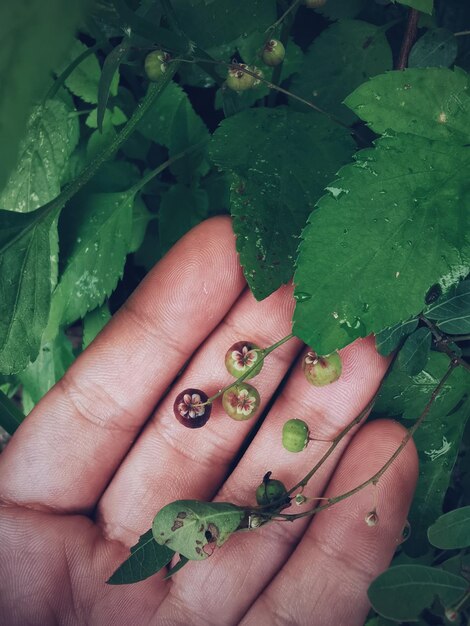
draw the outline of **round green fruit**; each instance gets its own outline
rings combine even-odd
[[[146,74],[148,79],[155,82],[159,81],[164,75],[167,69],[170,56],[165,52],[161,50],[156,50],[151,52],[146,56],[144,64]]]
[[[283,497],[287,495],[287,491],[284,485],[281,481],[273,479],[269,479],[262,482],[258,487],[256,491],[256,500],[258,505],[263,506],[269,505],[273,502],[281,501]]]
[[[324,386],[332,383],[339,379],[342,372],[342,363],[338,351],[326,356],[319,356],[314,352],[308,352],[303,359],[303,372],[308,382],[314,386]]]
[[[291,419],[284,423],[282,434],[282,443],[284,448],[290,452],[301,452],[307,446],[309,438],[309,429],[306,423],[299,419]]]
[[[225,362],[226,368],[230,374],[236,378],[240,378],[244,374],[259,361],[259,366],[255,367],[254,369],[246,379],[254,378],[261,370],[263,365],[263,361],[260,361],[261,353],[261,349],[253,343],[248,341],[240,341],[232,345],[227,352],[225,356]]]
[[[269,66],[272,67],[279,65],[282,63],[285,57],[285,48],[281,41],[274,39],[269,39],[266,43],[263,50],[262,57],[264,63]]]
[[[222,398],[222,404],[225,411],[232,419],[239,421],[244,421],[250,419],[255,414],[259,407],[260,403],[260,396],[257,390],[252,386],[243,382],[235,384],[223,393]]]
[[[258,79],[242,70],[248,70],[253,71],[253,68],[251,68],[245,64],[238,64],[231,67],[228,71],[226,83],[229,88],[238,92],[249,90],[255,86],[257,80]]]

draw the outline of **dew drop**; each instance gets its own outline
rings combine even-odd
[[[294,294],[294,299],[298,302],[304,302],[310,299],[311,299],[312,295],[306,292],[298,292]]]

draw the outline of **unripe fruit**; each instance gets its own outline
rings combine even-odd
[[[309,8],[319,8],[325,5],[327,0],[305,0],[305,5]]]
[[[144,65],[146,74],[149,80],[156,82],[162,78],[167,69],[170,58],[169,54],[160,50],[156,50],[151,52],[146,56]]]
[[[284,485],[281,481],[273,479],[263,480],[263,481],[258,487],[256,491],[256,500],[258,505],[263,506],[269,505],[273,502],[281,501],[283,497],[288,493]]]
[[[250,89],[255,86],[256,78],[253,76],[244,72],[243,69],[247,69],[251,71],[251,68],[245,64],[237,64],[236,66],[229,68],[227,76],[226,83],[229,88],[238,92],[241,92]]]
[[[259,407],[260,403],[260,397],[258,391],[251,385],[244,382],[235,384],[223,393],[222,398],[222,404],[225,411],[231,418],[241,422],[249,419],[255,414]]]
[[[454,610],[449,608],[445,610],[445,616],[447,620],[451,622],[455,622],[458,620],[459,616],[459,614]]]
[[[192,388],[188,388],[178,394],[174,402],[173,409],[175,416],[180,423],[189,428],[199,428],[205,425],[210,416],[212,408],[212,404],[203,404],[208,400],[208,396],[201,390]]]
[[[232,345],[227,352],[225,356],[225,364],[228,371],[233,377],[240,378],[249,369],[256,364],[256,362],[260,360],[261,349],[254,344],[248,341],[240,341]],[[261,371],[263,364],[262,360],[259,364],[247,378],[247,380],[254,377]]]
[[[281,41],[275,39],[271,39],[266,42],[263,50],[262,57],[264,63],[269,66],[276,66],[282,63],[284,59],[285,55],[285,48]]]
[[[327,356],[319,356],[314,352],[308,352],[303,359],[303,370],[306,378],[309,383],[315,386],[324,386],[333,383],[340,377],[342,370],[342,363],[339,354],[335,352]]]
[[[301,452],[307,446],[309,438],[309,429],[306,423],[299,419],[291,419],[284,423],[282,434],[282,444],[285,449],[291,452]]]
[[[374,509],[373,511],[371,511],[366,515],[365,520],[366,524],[370,527],[374,527],[378,524],[379,520],[377,513]]]
[[[295,497],[295,502],[298,506],[302,506],[307,500],[307,499],[304,495],[300,494],[297,494]]]

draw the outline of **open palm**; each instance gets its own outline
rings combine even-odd
[[[266,361],[256,381],[263,409],[289,371],[289,376],[261,428],[233,470],[232,465],[255,421],[233,422],[216,404],[204,429],[186,429],[173,417],[172,404],[177,393],[186,387],[203,388],[210,396],[232,380],[223,365],[225,351],[237,340],[249,340],[266,347],[290,332],[294,302],[290,286],[283,288],[261,303],[255,302],[243,280],[228,218],[214,218],[194,229],[167,254],[88,349],[26,419],[0,458],[0,621],[9,626],[31,624],[143,625],[148,624],[305,624],[318,626],[363,624],[368,610],[366,590],[371,580],[388,565],[401,534],[416,481],[418,458],[411,442],[378,483],[316,516],[314,520],[268,524],[257,532],[236,534],[207,560],[189,564],[169,582],[159,574],[135,585],[111,586],[105,583],[162,506],[179,498],[223,500],[239,504],[253,503],[255,490],[267,470],[289,487],[305,474],[329,445],[323,441],[312,442],[300,455],[283,450],[280,435],[284,421],[295,417],[307,420],[313,438],[330,440],[364,408],[378,387],[388,362],[375,352],[373,339],[359,340],[342,351],[343,375],[334,385],[318,388],[308,386],[299,366],[291,367],[304,348],[295,338],[278,349]],[[384,463],[403,438],[404,430],[391,421],[375,421],[351,432],[309,484],[304,494],[310,498],[342,493],[368,478]],[[371,528],[363,520],[376,502],[380,522]]]

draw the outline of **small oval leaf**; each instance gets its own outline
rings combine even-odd
[[[409,375],[415,375],[422,371],[425,367],[429,359],[431,344],[431,333],[428,328],[422,327],[417,330],[407,338],[399,354],[398,359],[400,364]]]
[[[418,565],[400,565],[389,569],[375,579],[369,587],[368,596],[373,608],[382,616],[398,621],[411,621],[417,618],[424,609],[430,607],[438,596],[444,607],[448,607],[458,601],[469,585],[464,578],[436,568]]]
[[[416,329],[418,325],[418,319],[412,319],[404,322],[400,322],[392,327],[387,328],[376,334],[375,340],[377,352],[383,356],[388,356],[397,348],[405,337],[406,337]]]
[[[470,546],[470,506],[466,506],[449,512],[439,517],[433,525],[428,530],[428,538],[431,544],[438,548],[446,550],[465,548]]]

